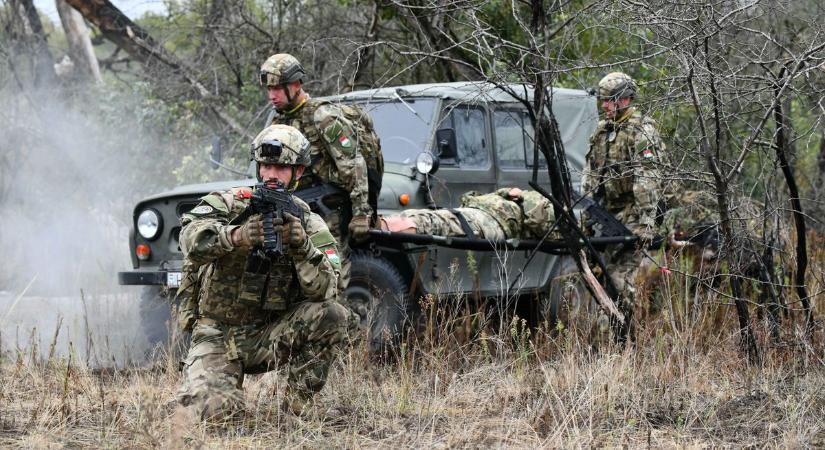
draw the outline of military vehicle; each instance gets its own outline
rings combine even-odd
[[[389,215],[408,208],[457,207],[461,194],[468,191],[490,192],[500,187],[517,186],[527,190],[533,167],[533,130],[525,105],[501,88],[486,83],[460,82],[416,85],[360,91],[329,97],[330,101],[357,104],[371,115],[381,142],[385,165],[382,189],[378,201],[380,214]],[[507,285],[517,278],[517,297],[528,299],[521,307],[532,307],[538,299],[546,297],[556,276],[569,268],[558,256],[541,253],[526,265],[527,251],[519,251],[506,255],[495,252],[473,252],[474,264],[468,264],[468,251],[407,244],[388,246],[369,243],[354,247],[352,277],[347,296],[369,330],[372,349],[379,349],[387,336],[398,336],[417,310],[419,295],[472,293],[487,299],[501,299],[509,290]],[[134,228],[130,235],[133,271],[119,273],[120,284],[146,286],[140,299],[143,325],[150,343],[165,340],[170,303],[165,298],[179,285],[182,257],[179,245],[180,215],[197,205],[199,197],[209,192],[255,184],[254,167],[247,179],[183,186],[141,200],[134,209]],[[574,184],[581,172],[590,136],[599,121],[595,97],[587,91],[554,88],[552,107],[560,127]],[[531,100],[531,87],[518,85],[510,88]],[[547,170],[539,170],[541,185],[549,186]]]

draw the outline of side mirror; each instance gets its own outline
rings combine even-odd
[[[210,166],[214,171],[221,167],[222,157],[222,139],[218,136],[214,136],[212,139],[212,146],[209,159],[210,161]]]
[[[457,156],[457,144],[455,132],[452,128],[448,128],[444,129],[436,130],[436,138],[437,156],[441,159],[455,159]]]

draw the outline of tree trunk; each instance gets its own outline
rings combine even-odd
[[[776,124],[775,147],[777,157],[789,191],[790,203],[796,231],[796,270],[794,278],[794,285],[806,315],[806,331],[811,338],[814,330],[813,314],[805,283],[805,275],[808,261],[806,236],[807,237],[805,216],[802,209],[798,187],[791,167],[788,161],[788,156],[791,151],[790,147],[788,118],[783,110],[781,101],[775,101],[774,118]],[[775,85],[775,95],[781,95],[781,87],[785,80],[784,76],[787,68],[783,68],[779,79]]]
[[[69,46],[69,54],[77,69],[83,78],[94,80],[96,82],[102,82],[99,65],[90,39],[89,30],[84,21],[82,16],[75,10],[64,0],[56,0],[57,9]]]
[[[375,50],[371,43],[375,41],[377,37],[380,10],[378,0],[374,0],[370,21],[364,39],[364,44],[358,50],[355,65],[355,70],[348,82],[347,90],[352,91],[358,86],[369,87],[369,83],[365,82],[367,75],[367,70],[371,64],[375,54]]]
[[[27,25],[26,30],[33,40],[34,76],[34,83],[35,87],[41,87],[54,85],[56,81],[56,76],[54,68],[54,59],[48,47],[47,39],[40,19],[32,0],[16,0],[11,3],[11,6],[16,9],[16,3],[22,7],[23,16],[21,18]]]

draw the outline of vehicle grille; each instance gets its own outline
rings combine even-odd
[[[193,201],[182,201],[178,203],[176,210],[177,217],[179,218],[185,213],[189,211],[195,207],[199,202],[199,200],[195,200]]]

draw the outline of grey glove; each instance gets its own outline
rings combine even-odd
[[[368,236],[369,226],[369,217],[365,215],[360,216],[356,216],[352,218],[349,224],[349,231],[351,235],[356,241],[361,242],[365,240]]]
[[[294,258],[302,259],[306,256],[310,249],[310,243],[306,233],[300,220],[291,214],[285,212],[283,221],[278,221],[278,225],[273,222],[275,226],[275,231],[281,233],[282,242],[288,254]]]
[[[237,247],[251,248],[251,247],[262,244],[264,240],[263,220],[261,214],[257,214],[250,217],[247,222],[232,231],[232,244]]]

